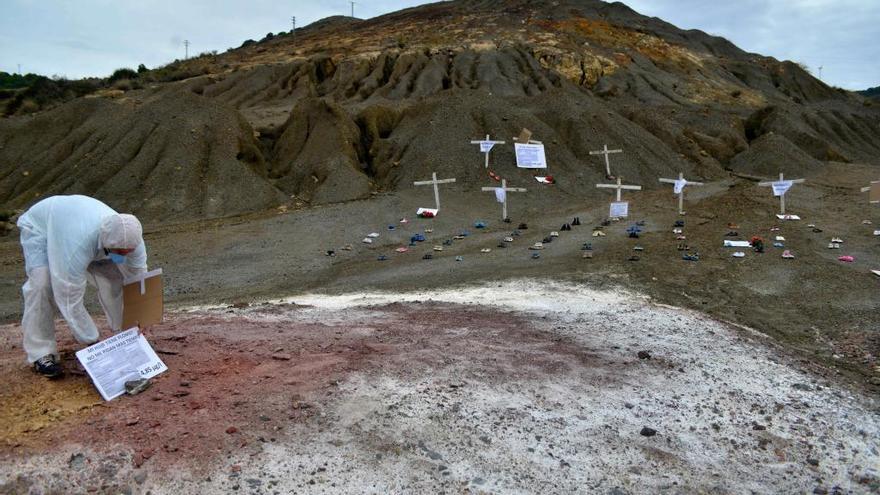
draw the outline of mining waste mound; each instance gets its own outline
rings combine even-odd
[[[733,173],[773,175],[777,172],[809,172],[829,161],[875,163],[880,152],[880,109],[864,96],[825,85],[796,64],[742,51],[727,40],[640,15],[622,4],[588,0],[460,0],[419,6],[368,20],[336,16],[221,53],[185,60],[164,69],[195,76],[139,89],[93,94],[36,114],[0,119],[0,202],[8,208],[23,208],[48,194],[89,194],[157,223],[229,216],[288,204],[315,205],[354,200],[405,187],[434,173],[458,178],[455,189],[475,189],[487,181],[478,148],[468,142],[488,135],[509,142],[524,126],[546,145],[550,171],[560,184],[546,193],[554,200],[599,194],[584,185],[603,178],[604,166],[588,153],[606,144],[626,150],[614,157],[618,174],[649,187],[660,187],[655,178],[684,172],[687,177],[711,180]],[[512,146],[493,149],[493,166],[513,184],[532,182],[531,172],[514,168]]]

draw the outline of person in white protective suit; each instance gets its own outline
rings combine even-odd
[[[135,216],[118,213],[100,201],[86,196],[75,195],[49,197],[37,203],[20,216],[17,223],[20,230],[27,280],[23,286],[24,306],[22,319],[23,347],[36,372],[52,378],[64,373],[59,363],[54,325],[54,306],[58,309],[78,342],[91,345],[99,339],[97,327],[83,305],[87,282],[97,287],[99,301],[114,332],[121,330],[123,306],[122,293],[123,280],[147,271],[147,260],[141,225]]]

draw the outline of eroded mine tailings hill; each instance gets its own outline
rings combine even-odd
[[[861,95],[829,87],[793,63],[744,52],[726,40],[693,30],[683,31],[659,19],[642,16],[622,4],[593,1],[460,0],[420,6],[368,20],[334,17],[214,56],[207,55],[168,66],[183,79],[128,92],[80,98],[35,115],[0,120],[0,204],[20,209],[49,194],[86,193],[157,223],[232,215],[295,202],[318,204],[368,198],[373,192],[394,190],[436,172],[460,178],[456,188],[485,181],[479,153],[468,141],[488,134],[509,141],[525,126],[546,144],[551,171],[561,182],[550,194],[582,197],[595,192],[575,186],[602,178],[602,166],[587,152],[607,144],[627,150],[616,161],[619,175],[654,188],[657,176],[684,172],[689,176],[712,180],[732,171],[755,175],[808,173],[828,161],[874,163],[880,152],[880,109]],[[512,167],[513,153],[507,146],[492,153],[511,181],[530,181],[530,173]]]

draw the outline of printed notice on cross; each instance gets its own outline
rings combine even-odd
[[[501,187],[483,187],[480,189],[484,192],[494,192],[496,197],[497,202],[502,203],[502,220],[508,220],[507,211],[507,192],[527,192],[527,189],[515,187],[507,187],[506,179],[502,179],[501,183]]]
[[[484,153],[485,157],[485,168],[488,168],[489,164],[489,155],[494,145],[499,144],[505,144],[505,141],[494,141],[490,139],[490,135],[486,134],[485,140],[474,140],[469,142],[472,144],[478,144],[480,147],[480,152]]]
[[[784,180],[784,174],[780,172],[778,181],[772,181],[760,182],[758,185],[762,187],[771,187],[774,195],[780,198],[780,214],[782,219],[794,219],[795,216],[786,214],[785,196],[789,189],[795,184],[800,184],[805,182],[805,179]]]
[[[678,207],[680,216],[686,214],[683,208],[684,200],[684,188],[689,185],[698,186],[703,186],[704,184],[700,182],[695,182],[686,180],[680,171],[678,179],[672,179],[660,178],[658,182],[665,183],[669,183],[673,184],[674,190],[674,194],[678,195]]]

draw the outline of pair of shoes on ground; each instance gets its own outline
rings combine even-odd
[[[571,223],[571,225],[576,226],[582,225],[579,217],[574,217],[574,218]]]
[[[560,231],[571,231],[571,225],[567,223],[561,226]]]

